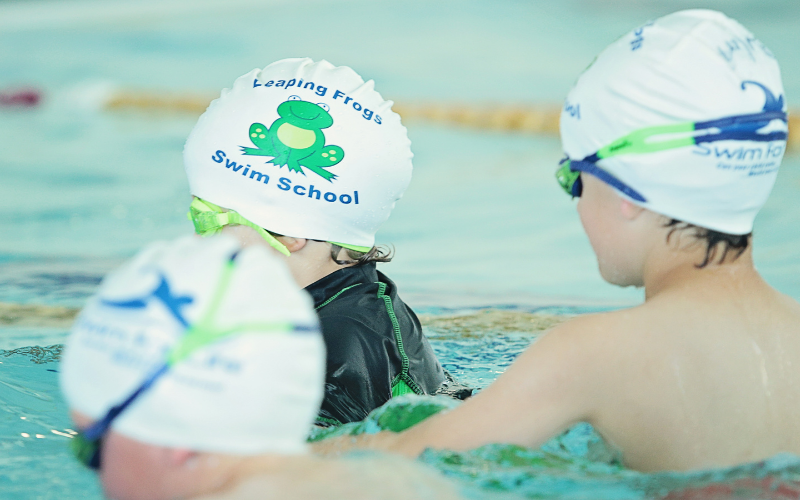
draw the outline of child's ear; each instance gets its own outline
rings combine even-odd
[[[278,236],[276,239],[285,245],[289,252],[293,253],[300,250],[306,246],[308,240],[304,238],[297,238],[286,236]]]
[[[640,216],[645,210],[645,209],[625,199],[620,199],[620,211],[623,218],[630,221],[634,220]]]

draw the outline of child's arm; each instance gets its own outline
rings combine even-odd
[[[608,322],[601,319],[602,315],[593,315],[574,319],[557,327],[525,351],[495,383],[454,410],[433,417],[404,432],[397,434],[388,432],[355,438],[350,444],[355,447],[381,449],[415,457],[426,448],[465,450],[491,443],[507,443],[536,447],[578,421],[591,420],[593,411],[598,405],[600,395],[607,386],[602,375],[608,371],[608,359],[605,352],[609,348],[605,328]],[[314,448],[320,452],[340,452],[351,446],[345,442],[323,443]]]

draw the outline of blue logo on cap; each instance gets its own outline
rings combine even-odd
[[[147,307],[150,298],[155,298],[161,301],[167,309],[184,327],[188,328],[189,324],[182,312],[182,309],[193,302],[193,297],[186,295],[173,295],[168,282],[163,274],[160,274],[160,282],[154,291],[144,297],[120,301],[116,301],[105,299],[101,299],[101,303],[107,306],[114,307],[136,309],[143,309]]]
[[[782,95],[776,99],[774,95],[766,86],[758,82],[752,81],[743,81],[741,85],[742,90],[745,90],[747,84],[752,84],[757,86],[763,90],[765,94],[765,104],[762,111],[782,111],[784,106],[784,100]]]

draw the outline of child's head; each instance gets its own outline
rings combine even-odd
[[[153,498],[185,496],[192,483],[203,485],[191,463],[199,457],[281,455],[304,453],[305,439],[317,413],[323,396],[325,351],[310,298],[296,286],[284,265],[264,247],[241,248],[234,239],[226,237],[203,239],[188,237],[175,242],[153,244],[120,269],[108,275],[75,322],[61,365],[61,385],[66,399],[84,433],[73,440],[74,448],[83,462],[98,468],[105,489],[113,498]],[[115,418],[111,410],[133,396]]]
[[[286,249],[273,238],[274,234],[332,243],[358,255],[374,252],[375,234],[407,187],[412,172],[410,142],[399,116],[391,110],[392,101],[385,101],[374,89],[373,81],[366,82],[349,67],[336,67],[325,61],[315,62],[306,58],[281,60],[240,77],[211,104],[188,138],[184,152],[185,166],[192,194],[197,198],[192,211],[197,231],[203,233],[214,232],[226,224],[249,225],[273,246],[287,254]],[[233,216],[216,216],[219,211],[235,211]]]
[[[730,248],[740,252],[746,248],[755,216],[771,192],[785,148],[787,133],[785,105],[779,67],[771,52],[741,25],[718,12],[706,10],[687,10],[668,15],[646,24],[608,46],[581,76],[568,96],[561,117],[561,138],[567,158],[559,172],[559,181],[572,195],[579,195],[582,184],[579,173],[598,179],[629,204],[660,214],[659,223],[670,231],[688,228],[707,243],[706,264]]]

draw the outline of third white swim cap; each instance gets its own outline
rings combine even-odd
[[[273,232],[289,236],[337,242],[360,247],[373,247],[375,234],[409,184],[412,170],[410,143],[399,116],[391,110],[392,102],[384,100],[374,89],[373,80],[366,82],[350,67],[336,67],[326,61],[315,62],[306,58],[281,60],[240,77],[211,104],[190,135],[185,146],[184,161],[192,195],[237,212],[250,221]]]
[[[561,117],[561,135],[565,154],[590,169],[592,161],[612,178],[610,183],[629,199],[657,213],[710,229],[732,234],[750,233],[754,219],[772,189],[786,145],[786,108],[779,67],[772,53],[740,24],[718,12],[707,10],[687,10],[664,16],[629,33],[606,48],[578,80],[568,96]]]
[[[323,400],[325,349],[310,297],[297,286],[283,263],[263,246],[251,246],[242,250],[234,239],[223,235],[204,239],[191,236],[173,242],[152,244],[125,266],[109,274],[75,321],[60,367],[61,386],[69,406],[96,421],[125,400],[164,366],[167,359],[175,361],[111,424],[116,432],[148,444],[201,451],[237,454],[296,453],[304,451],[306,438]]]

